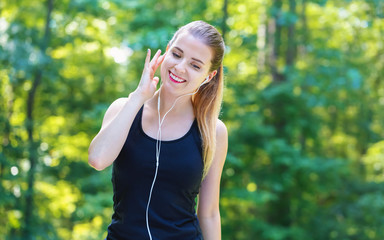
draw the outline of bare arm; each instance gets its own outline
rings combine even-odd
[[[91,142],[88,152],[88,158],[89,164],[98,170],[102,170],[112,164],[120,152],[129,132],[130,128],[135,117],[140,108],[145,102],[133,93],[127,98],[121,98],[114,101],[108,109],[104,117],[101,129]]]
[[[223,122],[218,119],[217,130],[217,143],[216,150],[212,164],[212,165],[206,177],[202,183],[199,196],[198,207],[197,213],[204,239],[207,240],[221,240],[221,224],[219,207],[220,187],[220,182],[222,171],[226,157],[227,153],[228,143],[228,137],[227,130]]]
[[[151,53],[149,49],[148,51],[142,76],[138,88],[130,94],[128,98],[121,98],[114,101],[105,113],[101,129],[91,142],[88,151],[88,161],[91,166],[98,170],[102,170],[112,164],[120,152],[127,137],[133,121],[137,113],[146,100],[152,97],[156,90],[156,88],[159,78],[153,76],[156,70],[163,60],[165,55],[160,56],[160,51],[157,52],[151,61],[149,61]]]

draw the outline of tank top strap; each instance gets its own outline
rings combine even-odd
[[[197,119],[195,119],[192,126],[192,133],[194,140],[199,147],[199,149],[201,156],[203,156],[202,153],[202,140],[200,131],[198,125]]]

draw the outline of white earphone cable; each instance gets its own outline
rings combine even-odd
[[[174,102],[170,109],[164,114],[163,118],[161,118],[160,113],[160,103],[161,87],[160,85],[158,96],[158,105],[157,103],[158,118],[159,128],[158,129],[156,141],[156,168],[155,173],[150,190],[146,209],[146,225],[148,233],[150,240],[152,240],[152,237],[149,224],[149,218],[148,216],[150,203],[154,186],[155,183],[157,178],[159,163],[160,154],[161,146],[161,128],[166,116],[175,106],[177,101],[182,97],[196,94],[202,85],[203,85],[208,81],[209,77],[207,77],[199,87],[192,93],[185,94],[178,97]]]

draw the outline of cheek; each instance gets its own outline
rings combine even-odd
[[[160,66],[161,71],[164,71],[162,70],[166,68],[169,67],[170,63],[169,65],[169,59],[166,57],[163,61]]]
[[[172,63],[172,62],[168,60],[170,59],[165,58],[161,65],[160,66],[160,73],[162,77],[166,77],[167,73],[168,75],[168,70],[170,70],[171,69],[173,64]]]
[[[160,73],[161,77],[164,77],[164,75],[166,72],[167,71],[165,66],[166,66],[164,63],[164,61],[160,66]]]
[[[174,65],[176,61],[175,62],[175,58],[171,57],[173,56],[167,55],[164,60],[163,63],[164,64],[167,66],[169,66]]]
[[[177,63],[174,58],[173,58],[170,56],[166,56],[164,60],[161,65],[161,69],[162,71],[166,71],[170,69],[176,65]]]
[[[198,85],[202,83],[201,82],[205,80],[204,74],[203,76],[201,73],[199,73],[195,74],[197,73],[193,74],[194,83]]]

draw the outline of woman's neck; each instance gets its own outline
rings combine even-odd
[[[182,96],[176,96],[172,94],[170,94],[164,89],[160,88],[155,94],[153,99],[157,109],[158,105],[157,105],[159,100],[160,100],[160,116],[162,117],[169,111],[168,115],[172,113],[172,115],[177,114],[182,114],[184,115],[190,113],[194,114],[193,113],[192,96],[190,95],[185,96],[181,95]],[[170,111],[171,107],[173,109]],[[159,99],[159,94],[160,94],[160,98]]]

